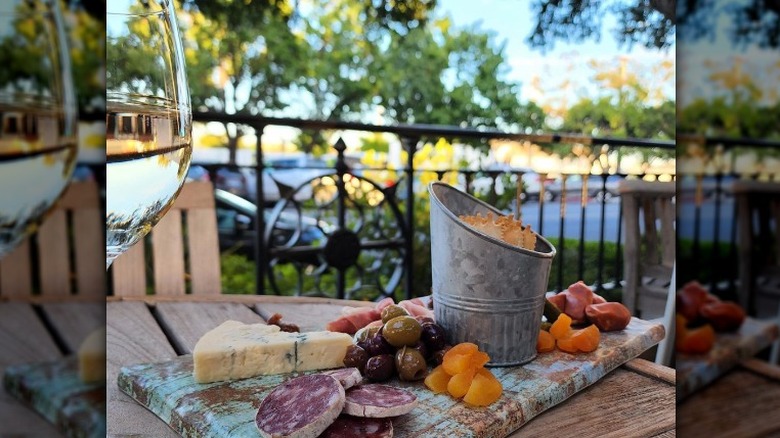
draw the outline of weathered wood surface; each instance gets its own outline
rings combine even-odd
[[[414,392],[420,400],[418,415],[408,415],[394,421],[394,428],[398,436],[411,437],[469,436],[480,437],[506,436],[542,412],[558,404],[602,378],[608,373],[657,343],[663,336],[662,326],[635,319],[624,332],[604,333],[599,350],[591,354],[572,355],[558,351],[542,355],[532,362],[521,367],[493,368],[493,372],[503,383],[504,393],[499,401],[487,408],[474,409],[445,395],[435,395],[418,383],[395,383]],[[118,380],[119,387],[153,412],[184,436],[250,436],[255,433],[254,417],[258,404],[269,391],[290,376],[268,376],[232,382],[225,382],[202,385],[195,383],[192,377],[192,360],[190,356],[181,356],[171,361],[141,364],[122,368]],[[666,423],[653,424],[650,435],[663,432],[668,425],[668,417]],[[667,397],[672,398],[672,388],[666,391]],[[670,400],[663,409],[668,415]]]
[[[7,411],[22,430],[33,427],[28,433],[38,434],[39,423],[55,428],[66,436],[105,436],[105,384],[87,385],[80,381],[74,354],[86,336],[93,330],[105,324],[105,303],[92,301],[79,303],[59,302],[46,303],[41,306],[42,311],[39,316],[30,304],[20,302],[0,304],[7,311],[0,311],[0,316],[5,322],[2,327],[7,336],[0,339],[0,348],[4,348],[14,363],[4,369],[3,388],[7,404],[0,402],[0,412]],[[63,349],[69,356],[64,359],[52,336],[43,324],[44,319],[48,322],[63,344]],[[7,421],[0,421],[0,436],[14,431],[5,429]],[[40,435],[60,435],[50,430]]]
[[[673,383],[665,383],[636,373],[622,367],[601,379],[597,384],[587,388],[576,395],[534,419],[510,436],[514,437],[576,436],[577,438],[624,437],[639,437],[664,436],[675,428],[675,389]],[[638,413],[631,415],[622,415],[629,405]]]
[[[706,386],[737,365],[741,361],[752,357],[771,344],[773,340],[778,338],[779,329],[776,321],[770,320],[758,320],[751,318],[747,318],[738,332],[731,334],[717,334],[715,346],[708,354],[699,356],[678,354],[676,361],[677,379],[677,398],[679,402],[696,391]]]
[[[55,302],[42,304],[41,307],[45,316],[64,343],[68,353],[76,353],[81,344],[90,333],[106,324],[105,315],[105,303],[101,300],[91,302]]]
[[[17,365],[6,368],[3,385],[6,392],[22,403],[40,414],[67,437],[90,438],[104,437],[106,433],[105,413],[106,409],[105,382],[95,383],[85,383],[79,378],[78,361],[75,355],[55,361]]]
[[[677,406],[678,422],[677,429],[681,437],[705,438],[714,437],[739,438],[780,437],[780,368],[766,364],[754,366],[748,360],[748,367],[736,367],[710,385],[693,394]]]
[[[4,374],[6,368],[15,365],[36,362],[56,360],[61,358],[61,354],[40,320],[33,310],[31,305],[24,303],[0,303],[0,374]],[[43,436],[52,437],[61,436],[57,431],[54,426],[43,420],[38,414],[20,403],[0,388],[0,436]]]
[[[108,406],[107,419],[108,436],[133,436],[176,437],[175,433],[165,424],[156,420],[154,416],[120,391],[115,384],[119,370],[123,366],[141,362],[162,361],[176,357],[176,353],[145,304],[141,302],[132,302],[128,303],[107,303],[107,390]]]

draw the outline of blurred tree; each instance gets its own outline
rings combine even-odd
[[[719,35],[725,35],[734,47],[744,48],[750,45],[766,48],[775,48],[780,47],[780,3],[775,0],[749,0],[745,1],[723,0],[685,0],[680,2],[677,15],[680,34],[686,42],[691,43],[705,38],[714,39]],[[723,20],[724,15],[727,19]]]
[[[531,33],[526,39],[530,46],[545,50],[553,48],[556,41],[577,42],[592,38],[598,41],[601,35],[603,17],[609,13],[616,15],[618,24],[613,33],[618,41],[629,46],[638,43],[649,48],[668,49],[674,41],[676,15],[675,10],[676,0],[640,0],[636,2],[628,2],[621,0],[604,1],[592,0],[534,0],[532,7],[536,15],[536,22]]]
[[[77,96],[80,112],[103,111],[105,106],[105,3],[95,2],[72,1],[68,8],[63,8],[64,21],[66,22],[70,36],[69,41],[74,85],[77,91]]]
[[[565,132],[573,132],[596,136],[626,137],[670,140],[676,137],[676,107],[674,101],[664,98],[660,87],[674,76],[674,64],[664,60],[649,68],[638,64],[630,65],[627,58],[619,58],[613,61],[589,63],[594,70],[593,81],[598,85],[599,95],[592,97],[584,97],[565,111],[561,130]],[[644,150],[644,155],[669,156],[674,151]],[[569,152],[567,145],[562,145],[558,152],[565,155]],[[655,81],[646,79],[646,75],[654,76]],[[637,148],[636,152],[643,151]]]

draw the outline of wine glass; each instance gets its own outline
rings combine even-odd
[[[172,1],[166,0],[134,1],[121,10],[107,10],[106,83],[107,111],[106,141],[107,153],[106,184],[106,261],[109,268],[113,260],[146,235],[172,205],[181,188],[189,167],[191,156],[191,106],[185,71],[183,51]]]
[[[77,109],[63,19],[56,0],[16,0],[0,2],[0,102],[0,218],[0,258],[8,254],[27,236],[35,232],[46,214],[64,192],[74,169],[77,152]]]

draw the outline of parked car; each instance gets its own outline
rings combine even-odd
[[[197,165],[191,165],[189,169],[187,174],[186,181],[210,181],[210,177],[209,173],[207,169],[201,166]]]
[[[587,190],[588,196],[600,200],[604,199],[608,200],[615,196],[618,196],[618,185],[622,177],[614,175],[607,176],[606,185],[603,187],[601,176],[596,175],[592,175],[588,177]],[[569,175],[566,180],[566,194],[579,196],[582,190],[583,184],[583,178],[579,175]],[[562,178],[557,178],[546,187],[549,194],[549,200],[555,200],[561,197],[563,190]]]
[[[310,199],[312,195],[312,188],[307,182],[319,176],[332,173],[334,169],[326,168],[324,162],[317,160],[307,160],[303,161],[299,158],[271,160],[267,163],[263,173],[263,199],[267,206],[279,200],[284,192],[285,187],[293,190],[299,189],[293,198],[299,201]],[[255,201],[257,192],[256,187],[257,182],[256,175],[256,169],[249,167],[243,167],[238,169],[220,168],[217,172],[215,187],[245,198],[249,200]]]
[[[254,257],[255,222],[257,215],[257,205],[239,196],[220,189],[215,189],[215,200],[220,247],[222,251],[230,249],[250,257]],[[282,211],[274,226],[271,237],[273,245],[277,247],[286,246],[293,246],[324,245],[326,236],[325,232],[332,232],[336,227],[326,222],[306,215],[300,216],[294,211]],[[295,260],[313,264],[319,264],[315,256],[305,255]],[[272,208],[263,209],[266,226],[271,226],[269,222],[272,218]]]

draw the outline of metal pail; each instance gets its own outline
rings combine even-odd
[[[446,330],[450,343],[473,342],[491,357],[489,365],[498,366],[519,365],[534,360],[550,270],[556,251],[552,244],[538,234],[534,251],[514,246],[475,230],[460,220],[459,215],[487,214],[504,215],[499,210],[444,183],[434,182],[429,185],[431,238],[432,294],[436,321]]]

